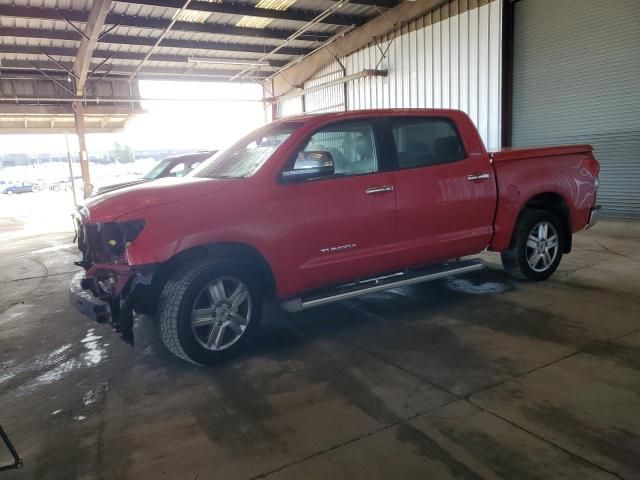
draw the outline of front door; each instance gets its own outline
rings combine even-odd
[[[306,139],[288,169],[304,168],[303,152],[328,152],[334,161],[335,175],[279,185],[279,202],[278,209],[281,257],[286,267],[287,291],[294,293],[394,270],[396,263],[395,249],[396,229],[396,198],[393,172],[383,170],[384,164],[372,123],[363,119],[332,123],[319,129]]]

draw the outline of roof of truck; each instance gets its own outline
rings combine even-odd
[[[393,109],[372,109],[354,110],[339,112],[315,113],[311,114],[295,115],[282,118],[277,120],[277,123],[296,122],[304,122],[314,120],[322,120],[328,118],[343,118],[367,116],[396,115],[401,114],[414,115],[418,114],[434,116],[444,116],[467,115],[460,110],[452,109],[405,108],[395,108]]]

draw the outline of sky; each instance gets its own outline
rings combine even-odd
[[[87,150],[92,151],[109,151],[115,142],[128,145],[134,149],[189,149],[198,150],[222,148],[265,122],[264,105],[259,101],[262,97],[261,86],[254,84],[200,82],[182,81],[140,81],[140,96],[147,98],[192,98],[199,101],[165,101],[143,102],[142,107],[148,111],[131,119],[122,132],[111,134],[87,134]],[[66,153],[65,137],[61,134],[22,135],[0,135],[0,147],[3,153]],[[77,150],[76,135],[69,135],[71,150]],[[257,101],[217,101],[217,99],[244,99]]]

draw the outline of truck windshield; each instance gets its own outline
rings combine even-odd
[[[227,149],[222,151],[191,172],[190,176],[214,178],[240,178],[252,176],[259,168],[263,166],[280,145],[286,141],[289,137],[300,125],[299,123],[286,123],[272,126],[268,126],[253,132]]]
[[[167,167],[170,162],[174,159],[170,157],[171,158],[166,158],[161,160],[147,173],[141,178],[151,180],[155,179],[162,174],[162,173]]]

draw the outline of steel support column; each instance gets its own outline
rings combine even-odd
[[[69,144],[68,135],[69,134],[65,134],[65,139],[67,151],[67,155],[68,163],[72,193],[74,205],[75,208],[77,205],[77,197],[76,193],[74,176],[73,171],[73,161]]]
[[[93,186],[91,185],[90,180],[88,156],[86,145],[84,115],[84,107],[81,102],[77,102],[73,105],[75,121],[76,133],[78,138],[80,163],[84,189],[84,193],[83,197],[86,198],[91,195]]]
[[[76,96],[85,96],[86,82],[89,76],[89,70],[93,54],[104,26],[107,15],[111,8],[112,0],[95,0],[89,13],[79,48],[73,66],[73,71],[76,78],[75,84]],[[84,188],[84,198],[91,196],[92,186],[90,182],[89,165],[85,138],[84,105],[80,102],[73,102],[76,131],[79,145],[80,162]]]

